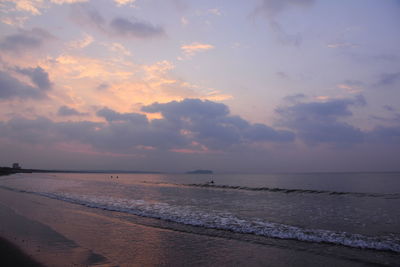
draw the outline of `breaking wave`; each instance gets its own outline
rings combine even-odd
[[[177,184],[161,182],[153,182],[143,181],[142,183],[150,184],[165,185],[192,187],[204,188],[215,189],[240,190],[251,191],[255,191],[276,192],[289,194],[294,193],[314,194],[337,195],[347,195],[359,197],[375,197],[393,199],[400,199],[400,194],[396,193],[372,193],[350,192],[333,191],[325,190],[301,189],[288,189],[282,188],[260,187],[234,186],[230,185],[223,185],[206,183],[196,184]]]
[[[33,194],[42,196],[88,207],[127,213],[135,215],[163,220],[193,226],[230,231],[237,233],[252,234],[271,238],[288,239],[310,242],[335,244],[349,247],[387,251],[400,252],[400,241],[398,238],[387,236],[374,237],[351,233],[317,229],[309,229],[283,224],[265,221],[257,218],[240,218],[228,212],[215,211],[211,210],[205,211],[197,209],[195,206],[178,206],[165,203],[156,202],[154,203],[139,199],[133,199],[119,198],[104,196],[94,196],[65,193],[59,193],[37,192],[15,189],[4,186],[0,186],[0,188],[20,192]]]

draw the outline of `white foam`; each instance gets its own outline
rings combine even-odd
[[[357,234],[316,229],[307,229],[294,226],[264,221],[256,218],[248,219],[250,218],[242,219],[228,212],[211,211],[203,211],[198,209],[194,206],[176,206],[165,203],[155,202],[150,202],[139,199],[138,200],[103,196],[94,196],[60,193],[40,193],[30,192],[51,198],[95,208],[123,212],[140,216],[154,218],[183,224],[208,228],[233,231],[238,233],[253,234],[261,236],[284,239],[291,239],[303,241],[322,243],[328,243],[358,248],[381,250],[400,252],[400,240],[390,236],[373,237]]]

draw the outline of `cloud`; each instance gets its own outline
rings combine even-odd
[[[189,24],[189,20],[185,17],[181,17],[181,23],[184,27],[185,26]]]
[[[339,84],[337,84],[337,86],[338,88],[343,89],[348,93],[353,94],[358,94],[363,91],[363,89],[364,83],[360,81],[356,80],[346,80]]]
[[[129,4],[133,4],[136,0],[114,0],[115,3],[119,6],[121,6]]]
[[[94,39],[91,35],[85,34],[83,38],[79,40],[69,42],[68,46],[75,49],[80,49],[84,48],[88,46],[92,43],[93,43]]]
[[[88,114],[86,113],[80,112],[73,108],[66,106],[61,106],[59,109],[57,114],[60,116],[83,116]]]
[[[225,151],[236,146],[244,146],[262,142],[272,142],[285,143],[293,141],[294,136],[291,132],[277,130],[263,124],[252,124],[240,117],[231,115],[227,106],[223,104],[195,99],[186,99],[180,102],[174,101],[162,104],[156,103],[142,107],[143,111],[149,113],[160,112],[163,118],[148,120],[146,115],[137,113],[122,113],[106,108],[98,109],[97,116],[104,118],[104,122],[75,121],[57,122],[44,118],[29,119],[17,117],[0,124],[0,129],[2,137],[21,143],[29,143],[37,145],[44,145],[71,142],[87,145],[98,151],[133,154],[144,149],[150,153],[160,151],[178,153],[213,153],[217,151]],[[74,109],[65,106],[60,108],[59,115],[67,116],[82,114]]]
[[[21,82],[4,71],[0,71],[0,99],[6,99],[17,98],[24,99],[31,98],[35,99],[44,98],[46,95],[44,91],[48,89],[43,90],[43,89],[39,87],[35,87]]]
[[[19,30],[19,32],[15,34],[5,36],[0,42],[0,50],[15,52],[16,53],[25,52],[29,50],[40,48],[45,42],[49,40],[54,39],[54,36],[47,31],[41,28],[34,28],[30,30]]]
[[[400,72],[396,72],[394,73],[385,73],[381,74],[381,76],[379,80],[377,81],[376,85],[381,86],[388,86],[393,85],[398,82],[400,81]]]
[[[332,99],[322,102],[295,102],[290,105],[282,107],[276,109],[276,111],[281,117],[279,121],[280,124],[294,130],[299,138],[310,144],[329,143],[339,145],[349,145],[362,142],[364,138],[364,134],[360,129],[340,120],[353,115],[349,107],[358,106],[365,106],[366,102],[362,96],[358,96],[354,98],[340,99]]]
[[[71,5],[70,12],[70,16],[73,21],[82,26],[88,26],[96,29],[101,32],[106,32],[105,23],[106,25],[106,19],[100,14],[96,8],[91,5],[87,4],[73,4],[75,5]]]
[[[110,23],[110,27],[112,31],[115,35],[126,37],[144,38],[148,38],[157,37],[165,35],[165,32],[163,28],[159,26],[155,26],[147,22],[139,21],[135,19],[131,21],[121,17],[118,17],[113,19]]]
[[[366,137],[368,141],[377,143],[381,143],[392,144],[398,146],[400,143],[400,125],[396,125],[398,126],[391,126],[387,127],[383,126],[379,126],[375,127],[372,131],[368,132],[367,137]]]
[[[397,111],[396,110],[396,109],[390,105],[384,105],[383,108],[388,111],[391,112]]]
[[[262,12],[266,17],[270,19],[274,19],[276,16],[284,11],[293,7],[309,7],[313,5],[315,1],[316,0],[263,0],[261,5],[258,7],[257,12]]]
[[[146,116],[142,114],[134,113],[119,113],[115,111],[108,108],[104,108],[96,112],[97,116],[103,117],[105,119],[109,122],[118,121],[128,121],[132,123],[137,123],[143,125],[144,125],[148,124],[148,120]]]
[[[300,93],[300,94],[289,95],[285,97],[284,96],[284,100],[290,103],[297,103],[299,101],[306,99],[306,95]]]
[[[16,16],[4,15],[6,16],[2,16],[0,19],[1,22],[8,25],[22,27],[24,24],[29,18],[28,16]]]
[[[315,0],[263,0],[261,4],[255,8],[252,15],[258,16],[259,15],[263,15],[267,20],[271,29],[274,33],[279,42],[286,45],[293,45],[297,46],[301,44],[302,39],[300,34],[289,34],[284,30],[280,24],[277,19],[278,15],[294,7],[301,7],[303,8],[310,7],[314,4]]]
[[[15,9],[19,11],[22,11],[30,13],[33,15],[39,15],[41,14],[40,9],[41,9],[43,5],[43,1],[37,0],[28,0],[20,1],[6,0],[6,2],[13,2],[15,5]]]
[[[276,72],[276,74],[279,78],[287,80],[288,79],[290,79],[289,75],[285,72],[281,71],[277,71],[279,72]]]
[[[131,110],[133,105],[137,107],[155,102],[167,102],[173,100],[180,100],[186,98],[199,98],[220,101],[230,98],[232,96],[222,93],[216,89],[197,85],[178,78],[172,72],[175,67],[171,62],[167,61],[157,62],[151,65],[136,64],[131,60],[125,59],[125,57],[114,57],[97,58],[63,54],[56,58],[52,58],[43,68],[50,71],[52,80],[57,81],[57,88],[62,90],[57,90],[55,93],[63,95],[61,101],[57,106],[73,104],[75,106],[82,106],[83,104],[95,106],[106,106],[120,112],[127,112]],[[71,99],[72,102],[65,102],[65,99]]]
[[[229,114],[229,110],[226,105],[209,101],[204,101],[197,99],[186,99],[180,102],[174,101],[163,104],[156,103],[142,108],[142,111],[150,113],[160,112],[164,119],[157,121],[172,128],[178,129],[191,139],[191,141],[211,149],[223,149],[234,145],[238,145],[260,141],[281,142],[291,142],[294,138],[293,133],[286,131],[279,131],[262,124],[257,124],[253,125],[238,116],[233,116]]]
[[[183,45],[182,44],[181,49],[186,57],[186,58],[190,58],[196,54],[200,52],[203,52],[209,50],[214,49],[214,46],[209,44],[202,43],[196,42],[192,42],[194,43]]]
[[[94,6],[87,4],[76,4],[71,7],[70,15],[73,21],[83,26],[88,26],[95,29],[104,34],[115,37],[135,38],[144,39],[149,38],[160,37],[165,35],[165,30],[160,26],[154,25],[148,22],[137,19],[136,18],[128,19],[121,17],[115,17],[108,23],[107,21]]]
[[[102,91],[107,89],[111,87],[110,86],[108,83],[104,82],[100,84],[95,88],[98,90]]]
[[[39,117],[34,119],[29,119],[20,117],[16,117],[0,125],[0,128],[4,138],[7,138],[17,142],[27,143],[37,145],[43,145],[50,146],[57,142],[74,141],[87,142],[90,137],[92,136],[95,131],[96,127],[101,124],[98,123],[83,121],[85,122],[55,122],[49,119],[43,117]]]
[[[14,11],[28,13],[34,16],[41,15],[42,13],[42,9],[46,9],[50,7],[49,6],[48,3],[59,4],[59,5],[66,4],[71,4],[84,2],[88,2],[90,0],[51,0],[47,1],[39,0],[2,0],[1,8],[3,9],[2,12],[7,14],[9,13],[13,13],[13,15],[16,15]]]
[[[62,5],[63,4],[70,4],[81,3],[91,1],[89,0],[49,0],[53,3]]]
[[[220,9],[216,8],[211,8],[213,9],[209,9],[206,11],[210,14],[218,16],[221,16],[221,13]]]
[[[122,44],[114,42],[110,44],[105,45],[109,48],[109,50],[115,53],[120,54],[126,56],[130,56],[131,54],[131,52],[125,47]]]
[[[329,48],[334,48],[332,49],[339,48],[356,48],[360,46],[358,45],[346,42],[337,42],[335,43],[331,43],[326,46]]]
[[[16,71],[22,74],[27,76],[31,79],[32,83],[36,85],[39,88],[43,90],[49,90],[52,88],[52,84],[49,79],[48,73],[41,68],[42,67],[37,67],[35,68],[17,68]]]

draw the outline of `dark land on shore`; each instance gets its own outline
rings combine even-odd
[[[1,258],[1,263],[3,266],[7,266],[36,267],[40,267],[44,266],[29,256],[27,255],[16,246],[12,243],[6,239],[0,237],[0,250],[2,255]]]
[[[4,167],[0,167],[0,176],[3,175],[8,175],[18,173],[130,173],[149,174],[153,174],[160,173],[160,172],[153,171],[155,172],[139,171],[132,171],[110,170],[56,170],[34,169],[26,169],[18,168]]]

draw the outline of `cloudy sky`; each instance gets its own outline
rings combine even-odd
[[[0,0],[0,166],[8,166],[14,161],[30,168],[184,171],[195,169],[211,169],[222,172],[364,171],[400,171],[400,2],[396,0],[357,0],[341,1],[319,0],[201,0]]]

